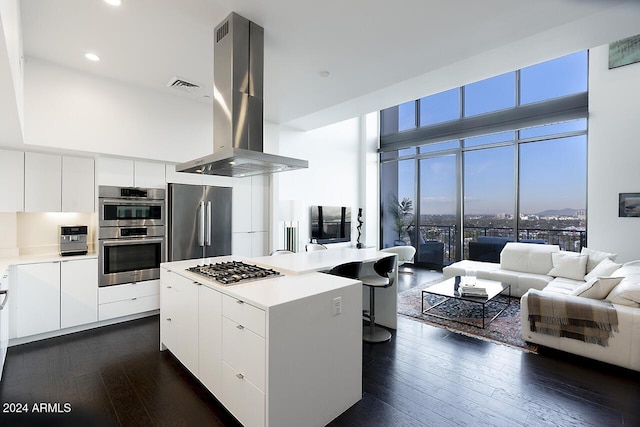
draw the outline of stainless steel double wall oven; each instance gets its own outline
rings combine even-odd
[[[100,269],[99,286],[107,286],[160,278],[160,263],[164,262],[165,246],[165,189],[128,188],[107,186],[99,186],[99,261]]]

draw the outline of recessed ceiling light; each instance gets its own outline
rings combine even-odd
[[[320,76],[325,78],[329,76],[330,74],[330,72],[325,70],[321,71],[319,73]]]
[[[93,53],[89,52],[84,54],[85,58],[91,61],[98,62],[96,61],[100,61],[100,57]]]
[[[104,0],[106,3],[112,6],[120,6],[122,2],[120,1],[122,0]]]

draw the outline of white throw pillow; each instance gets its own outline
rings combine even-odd
[[[588,259],[588,255],[579,255],[575,253],[562,251],[560,252],[551,253],[553,268],[548,273],[549,276],[558,277],[562,277],[577,280],[583,280],[586,272],[586,266]]]
[[[614,262],[609,258],[605,258],[593,269],[583,279],[588,282],[592,279],[599,277],[608,277],[612,275],[615,271],[619,269],[622,265]]]
[[[637,307],[640,307],[640,280],[636,277],[632,278],[624,278],[609,294],[606,299],[612,303]]]
[[[592,299],[597,299],[601,300],[608,296],[612,290],[622,281],[623,277],[596,277],[572,291],[570,295],[574,295]]]
[[[617,254],[598,251],[593,250],[583,247],[581,250],[581,255],[587,255],[589,259],[588,260],[587,265],[586,272],[589,273],[604,259],[608,258],[613,261],[615,261]]]

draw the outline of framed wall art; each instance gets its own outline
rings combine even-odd
[[[619,217],[640,217],[640,193],[619,193]]]
[[[615,68],[631,64],[636,62],[640,62],[640,35],[629,37],[609,44],[609,69]]]

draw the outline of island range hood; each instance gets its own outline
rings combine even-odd
[[[213,154],[177,165],[175,170],[182,172],[237,177],[266,174],[304,168],[308,168],[308,161],[271,154],[263,153],[263,107],[264,29],[236,13],[232,13],[214,30],[214,100],[213,119],[214,135]]]

